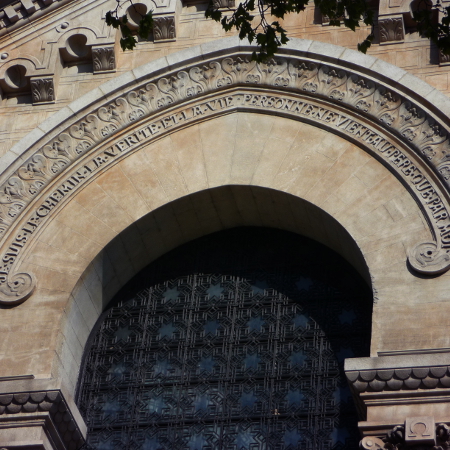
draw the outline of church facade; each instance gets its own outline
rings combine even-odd
[[[288,231],[315,240],[337,253],[357,271],[372,292],[372,318],[363,325],[371,334],[368,354],[345,360],[345,373],[359,417],[360,445],[363,449],[450,446],[450,340],[447,317],[450,311],[450,108],[447,59],[414,31],[409,3],[380,0],[375,44],[367,56],[353,50],[368,30],[352,31],[330,28],[311,6],[302,15],[289,17],[286,26],[292,39],[270,60],[259,65],[251,61],[252,46],[234,36],[225,37],[219,25],[204,19],[204,2],[148,1],[137,4],[142,11],[154,10],[155,24],[151,41],[139,43],[133,52],[121,52],[115,31],[107,27],[102,17],[114,4],[97,0],[23,1],[7,3],[0,11],[0,252],[0,447],[6,449],[79,449],[86,441],[87,426],[77,404],[77,388],[86,347],[99,319],[120,290],[144,268],[172,250],[201,237],[238,227],[262,227]]]

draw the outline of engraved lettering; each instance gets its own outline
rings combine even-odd
[[[139,141],[136,135],[130,135],[124,139],[128,145],[130,147],[135,144],[139,143]]]
[[[127,142],[125,140],[121,140],[115,144],[118,149],[122,152],[127,149],[128,145],[129,146]]]
[[[192,108],[193,115],[194,117],[198,115],[203,115],[204,113],[200,106],[198,105]]]
[[[108,148],[110,149],[105,150],[105,152],[104,153],[109,156],[114,157],[118,155],[118,154],[117,150],[113,147]]]

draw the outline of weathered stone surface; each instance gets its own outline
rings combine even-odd
[[[90,331],[109,300],[140,268],[180,244],[201,235],[239,225],[271,226],[304,234],[330,246],[351,262],[374,288],[374,309],[371,353],[391,352],[387,360],[352,366],[348,375],[358,399],[366,403],[368,424],[363,430],[391,430],[409,418],[434,415],[437,423],[449,421],[450,360],[442,353],[435,357],[423,353],[404,357],[394,351],[448,349],[448,275],[415,277],[411,267],[438,275],[448,267],[449,222],[448,215],[450,107],[447,60],[429,50],[429,43],[403,28],[406,5],[398,1],[380,2],[379,40],[366,56],[352,51],[366,28],[358,36],[313,23],[313,8],[308,7],[305,15],[285,20],[290,37],[310,37],[315,40],[291,40],[276,58],[258,67],[249,60],[253,48],[235,37],[220,40],[221,26],[205,21],[193,5],[158,2],[153,42],[140,42],[136,51],[122,53],[114,43],[118,39],[101,21],[105,5],[78,1],[22,1],[0,13],[0,88],[0,142],[1,166],[0,215],[2,273],[0,338],[0,376],[34,374],[39,380],[59,376],[62,385],[26,387],[16,380],[14,389],[0,391],[0,417],[51,414],[59,426],[69,417],[62,411],[51,412],[64,385],[67,406],[75,390],[79,366]],[[362,448],[383,448],[374,433]],[[42,431],[28,427],[28,436],[42,440]]]

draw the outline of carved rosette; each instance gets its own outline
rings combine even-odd
[[[52,182],[87,153],[104,141],[125,128],[184,101],[235,86],[248,86],[300,93],[306,98],[325,99],[328,104],[337,104],[341,112],[344,107],[370,120],[405,143],[425,164],[429,165],[443,184],[450,188],[450,143],[448,125],[440,122],[421,106],[395,89],[369,77],[329,63],[324,64],[301,57],[275,57],[260,65],[251,60],[250,54],[243,53],[190,65],[182,70],[172,71],[162,76],[147,79],[115,99],[107,101],[52,138],[42,142],[35,154],[31,156],[0,185],[0,238],[4,237],[29,204]],[[409,162],[410,168],[399,162],[397,166],[405,174],[409,172],[410,180],[418,198],[424,198],[424,210],[433,226],[433,232],[436,242],[421,244],[410,253],[409,260],[412,268],[423,273],[442,273],[450,264],[446,249],[450,249],[450,217],[437,189],[427,181],[424,174]],[[0,290],[4,303],[14,304],[24,300],[32,291],[34,283],[31,275],[21,274],[13,275],[14,262],[29,236],[58,202],[57,198],[45,200],[48,204],[14,239],[5,244],[0,269]],[[155,17],[155,37],[164,39],[174,35],[174,17]],[[35,100],[54,99],[52,79],[34,79]],[[99,68],[112,67],[111,53],[103,48],[97,51]],[[77,176],[81,179],[87,175],[80,172]]]
[[[403,41],[405,33],[404,30],[403,16],[398,16],[394,17],[387,17],[389,18],[380,17],[378,21],[380,37],[380,43],[396,42]]]
[[[173,40],[176,38],[175,23],[175,16],[155,16],[154,19],[154,29],[153,27],[154,39],[156,41],[169,40]]]
[[[34,104],[39,103],[46,103],[55,101],[55,92],[54,87],[53,78],[31,78],[30,83],[33,102]]]
[[[110,46],[111,47],[92,47],[92,56],[94,72],[100,72],[113,71],[116,67],[114,47]]]
[[[9,423],[15,424],[15,416],[20,415],[19,419],[23,424],[28,420],[33,419],[37,420],[41,415],[50,416],[51,420],[55,427],[60,441],[67,450],[78,450],[84,443],[84,439],[80,430],[60,390],[50,390],[52,391],[28,392],[23,392],[0,395],[0,416],[3,427],[7,427]]]

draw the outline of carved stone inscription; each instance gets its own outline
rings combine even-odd
[[[11,278],[10,273],[15,262],[24,249],[28,240],[63,199],[75,192],[84,182],[120,157],[166,132],[192,121],[231,110],[245,110],[276,111],[330,128],[361,143],[383,157],[386,162],[413,188],[428,214],[434,221],[433,225],[440,237],[440,246],[444,249],[450,249],[450,220],[448,212],[438,193],[425,175],[396,144],[383,135],[366,125],[356,121],[354,117],[324,107],[319,104],[296,97],[264,95],[254,91],[238,91],[228,95],[197,103],[164,116],[143,126],[136,131],[121,138],[113,144],[91,156],[69,175],[28,216],[2,256],[0,268],[0,287],[9,283]],[[57,152],[60,147],[55,147],[52,154],[57,161],[65,156]],[[0,302],[11,303],[9,299],[5,300],[0,297]],[[63,144],[65,139],[59,138]],[[85,149],[80,148],[80,154]],[[29,171],[34,173],[31,166]]]

